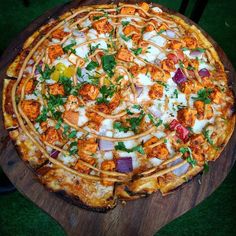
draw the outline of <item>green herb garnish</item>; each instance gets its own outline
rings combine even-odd
[[[176,88],[174,91],[175,98],[178,98],[178,90]]]
[[[99,97],[97,100],[98,105],[100,103],[109,103],[108,97],[109,98],[111,98],[114,94],[116,92],[116,88],[115,85],[112,85],[108,86],[104,85],[100,88],[100,92],[102,95],[102,97]]]
[[[121,22],[122,26],[126,26],[131,22],[127,21],[123,21]]]
[[[128,127],[124,127],[120,122],[114,122],[113,127],[115,129],[116,129],[121,132],[126,132],[130,129]]]
[[[68,138],[75,138],[77,133],[76,129],[75,131],[74,129],[68,136]]]
[[[202,101],[206,104],[210,104],[211,103],[211,99],[209,98],[210,94],[214,91],[212,89],[204,88],[200,90],[199,89],[198,94],[197,92],[198,97],[193,97],[194,100]]]
[[[189,155],[186,159],[188,163],[192,165],[193,168],[197,163],[195,159],[193,159],[192,152],[192,150],[188,147],[181,147],[179,150],[182,154],[189,153]]]
[[[122,142],[118,142],[118,143],[115,147],[116,150],[120,150],[123,151],[128,152],[128,153],[136,151],[142,154],[145,154],[144,150],[142,146],[138,145],[132,148],[126,148],[125,144]]]
[[[47,120],[47,116],[48,110],[46,107],[43,107],[41,114],[36,118],[36,122],[42,123],[43,122]]]
[[[131,39],[131,36],[128,36],[128,37],[122,34],[120,34],[120,36],[123,40],[127,42],[128,41]]]
[[[86,66],[86,70],[90,70],[89,71],[93,70],[100,65],[96,62],[94,61],[92,61]]]
[[[45,68],[43,72],[42,69],[38,64],[36,67],[40,74],[41,75],[40,80],[42,81],[49,80],[51,75],[54,71],[55,70],[55,66],[54,65],[51,69],[47,63],[45,66]]]
[[[135,49],[131,49],[131,50],[136,56],[142,53],[142,48],[139,48]]]
[[[102,55],[101,61],[102,59],[102,64],[103,70],[110,76],[108,77],[112,77],[114,73],[113,70],[116,65],[116,61],[114,56],[112,55],[104,55],[103,57]]]
[[[64,47],[63,46],[63,51],[67,53],[70,52],[74,53],[75,54],[76,54],[76,50],[72,48],[76,45],[76,42],[74,42],[70,44]]]

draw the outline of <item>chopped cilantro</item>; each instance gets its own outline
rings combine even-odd
[[[70,128],[70,126],[66,124],[63,126],[63,135],[65,136],[69,130]]]
[[[178,98],[178,90],[176,88],[174,91],[175,98]]]
[[[95,50],[99,48],[100,44],[99,42],[97,45],[93,46],[90,44],[89,45],[89,55],[93,54],[95,51]]]
[[[184,65],[182,61],[179,61],[179,66],[180,68],[184,68]]]
[[[204,53],[206,50],[207,49],[199,48],[194,49],[202,53]]]
[[[77,142],[75,141],[76,142],[72,142],[70,143],[69,154],[72,155],[76,154],[78,151]]]
[[[166,31],[163,29],[161,29],[157,34],[159,35],[163,33],[164,32]]]
[[[192,152],[192,150],[188,147],[181,147],[179,150],[182,154],[189,153],[189,155],[186,159],[188,163],[192,165],[193,168],[197,163],[195,159],[193,159]]]
[[[62,118],[59,118],[57,123],[55,127],[55,129],[59,129],[61,126],[63,121]]]
[[[36,122],[42,123],[43,122],[47,120],[47,115],[48,109],[45,107],[43,107],[41,114],[36,118]]]
[[[124,151],[129,153],[132,152],[136,151],[142,154],[145,154],[143,147],[140,145],[138,145],[132,148],[126,148],[125,144],[122,142],[118,142],[118,143],[115,147],[116,150],[119,150]]]
[[[38,67],[36,67],[40,74],[41,75],[40,80],[42,81],[49,80],[51,75],[54,71],[55,70],[55,66],[54,65],[51,69],[47,63],[45,66],[45,68],[43,72],[42,69],[39,65],[36,66]]]
[[[152,123],[157,127],[161,125],[163,121],[160,119],[157,121],[154,119],[153,115],[149,113],[148,116]]]
[[[118,130],[119,131],[127,132],[129,129],[128,127],[124,127],[120,122],[115,122],[114,121],[113,128]]]
[[[76,72],[78,77],[82,77],[82,72],[80,67],[78,67]]]
[[[140,115],[137,117],[133,117],[129,119],[126,120],[130,123],[131,126],[130,129],[135,133],[137,132],[137,128],[140,124],[142,120],[145,115],[143,111],[141,111]]]
[[[142,48],[139,48],[135,49],[131,49],[131,50],[136,56],[142,53]]]
[[[202,101],[206,104],[210,104],[211,103],[211,99],[209,97],[212,92],[212,89],[206,88],[202,88],[204,89],[199,90],[197,94],[199,96],[197,97],[192,98],[195,100]]]
[[[189,66],[188,65],[187,70],[195,70],[195,67]]]
[[[211,135],[209,134],[210,130],[205,129],[203,132],[204,137],[206,138],[207,142],[213,146],[214,146],[213,140],[211,139]]]
[[[127,42],[128,41],[131,39],[131,36],[128,36],[128,37],[122,34],[120,34],[120,36],[123,40]]]
[[[182,51],[188,51],[189,49],[185,47],[184,48],[183,46]]]
[[[89,71],[93,70],[100,65],[96,62],[94,61],[92,61],[86,66],[86,70],[90,70]]]
[[[59,81],[59,83],[63,85],[64,89],[66,95],[70,94],[70,90],[71,91],[73,86],[72,85],[72,79],[71,81],[68,77],[62,76],[60,76]]]
[[[67,53],[70,52],[74,53],[75,54],[76,54],[76,50],[72,48],[76,45],[76,42],[74,42],[70,44],[64,47],[63,46],[63,51]]]
[[[127,21],[123,21],[121,22],[122,26],[126,26],[131,22]]]
[[[88,75],[89,81],[89,83],[97,86],[99,83],[99,77],[94,76],[90,75]]]
[[[204,165],[204,171],[206,174],[209,170],[209,166],[208,162],[205,162]]]
[[[101,61],[102,59],[102,64],[103,70],[110,76],[108,77],[112,77],[114,73],[113,70],[116,65],[116,61],[114,56],[112,55],[104,55],[103,57],[102,55]]]
[[[76,129],[75,131],[74,129],[68,136],[68,138],[75,138],[77,133]]]
[[[132,106],[133,109],[137,109],[140,110],[141,108],[141,106],[136,104]]]
[[[100,97],[97,99],[97,103],[107,103],[109,102],[108,98],[111,98],[114,94],[116,91],[116,87],[113,85],[108,86],[104,85],[100,88],[100,92],[102,95],[102,97]]]

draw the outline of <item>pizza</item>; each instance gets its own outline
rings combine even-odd
[[[8,68],[3,90],[3,104],[4,124],[22,159],[34,172],[40,181],[49,191],[53,191],[74,204],[93,211],[104,212],[115,207],[119,201],[135,200],[158,191],[166,195],[208,167],[208,162],[216,160],[229,140],[234,128],[235,118],[233,111],[234,99],[224,67],[214,47],[196,26],[187,23],[178,16],[165,12],[158,6],[143,2],[136,4],[128,4],[85,6],[70,10],[56,19],[51,19],[26,40],[21,51]]]

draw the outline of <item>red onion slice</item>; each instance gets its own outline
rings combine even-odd
[[[210,71],[209,73],[208,69],[204,68],[202,69],[198,72],[198,73],[200,77],[210,77]]]
[[[50,158],[51,157],[55,159],[57,158],[60,152],[57,150],[53,149],[50,154]]]
[[[136,92],[137,93],[137,97],[139,97],[141,94],[143,90],[143,87],[141,87],[135,86]]]
[[[116,169],[118,172],[125,173],[133,171],[132,158],[130,157],[125,157],[117,159],[116,160]]]
[[[173,78],[172,78],[175,83],[178,84],[185,82],[187,79],[187,78],[180,68],[178,68]]]
[[[200,57],[202,54],[202,52],[198,50],[194,50],[190,52],[190,56],[195,57]]]
[[[98,143],[100,151],[101,150],[106,151],[110,151],[114,149],[114,143],[110,141],[100,139]]]

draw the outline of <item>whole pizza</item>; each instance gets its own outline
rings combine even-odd
[[[151,194],[159,190],[164,196],[208,167],[208,162],[216,160],[227,143],[234,129],[235,117],[233,113],[234,99],[233,94],[228,85],[227,75],[214,47],[194,25],[189,25],[180,17],[164,12],[158,7],[143,2],[138,4],[101,5],[80,7],[65,13],[57,19],[52,19],[27,39],[20,53],[8,68],[7,77],[4,81],[3,106],[5,125],[19,152],[20,156],[34,171],[38,178],[49,190],[57,193],[80,207],[103,212],[115,207],[118,201],[134,200]]]

